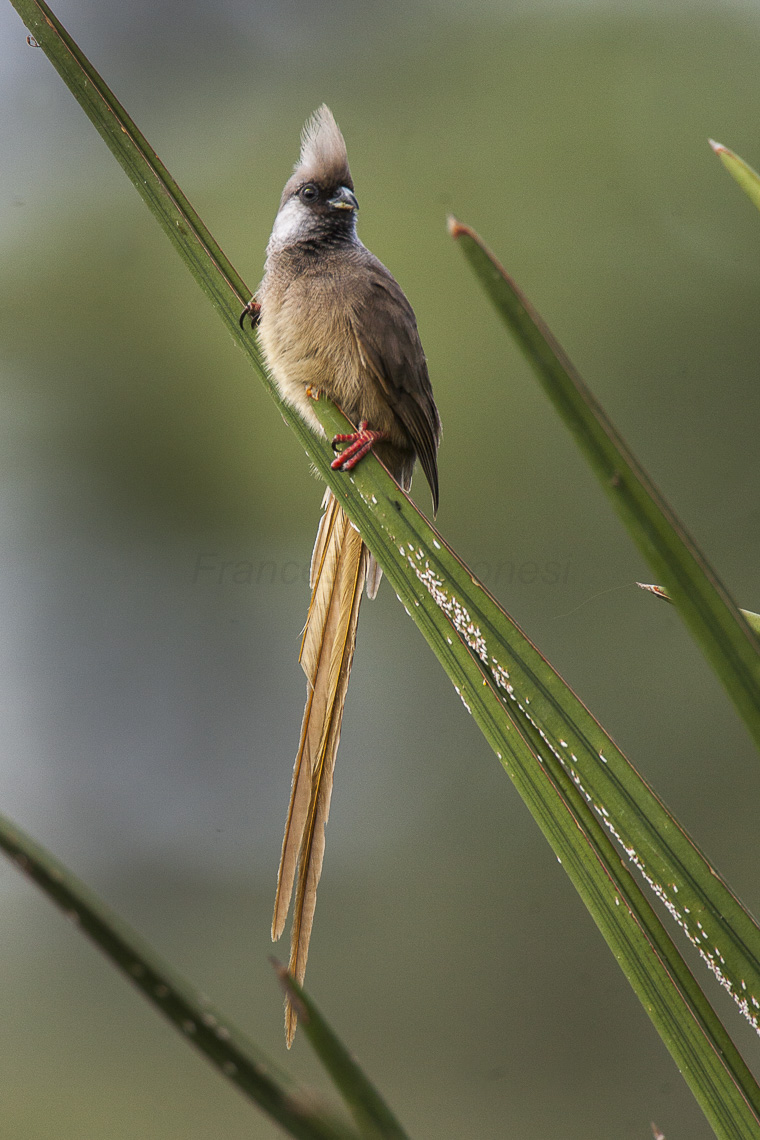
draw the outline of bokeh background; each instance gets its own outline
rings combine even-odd
[[[757,833],[760,771],[742,726],[673,612],[633,586],[651,578],[515,349],[490,311],[444,227],[450,209],[478,228],[537,305],[621,431],[743,606],[759,609],[758,359],[760,355],[760,218],[707,148],[711,135],[760,164],[760,4],[710,2],[418,2],[59,0],[57,12],[131,113],[253,289],[305,117],[326,100],[344,129],[361,206],[360,235],[399,278],[415,307],[443,420],[440,527],[651,781],[751,909],[760,910]],[[307,602],[305,576],[322,494],[294,437],[71,96],[8,4],[0,8],[0,472],[0,807],[52,849],[299,1079],[328,1094],[303,1038],[285,1057],[280,995],[268,962],[271,903],[305,688],[296,653]],[[646,1138],[654,1119],[670,1139],[706,1140],[712,1133],[558,863],[414,627],[387,586],[364,610],[341,747],[308,978],[309,987],[415,1137]],[[0,1076],[5,1134],[26,1140],[268,1138],[278,1132],[197,1057],[11,866],[0,864]],[[696,960],[693,967],[757,1071],[759,1043]]]

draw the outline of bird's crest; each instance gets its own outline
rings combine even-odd
[[[353,190],[353,183],[350,172],[345,142],[342,134],[329,108],[324,104],[317,109],[304,126],[301,138],[301,150],[291,183],[313,179],[329,186],[346,186]]]

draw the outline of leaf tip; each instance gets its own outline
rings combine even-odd
[[[708,139],[709,144],[715,154],[733,174],[733,169],[729,164],[729,160],[743,164],[738,155],[728,147],[721,143],[713,139]]]
[[[655,584],[647,584],[636,581],[636,585],[643,590],[651,593],[667,601],[671,601],[670,597],[663,587]]]
[[[461,223],[453,214],[449,214],[447,221],[447,224],[450,235],[452,238],[456,239],[463,235],[471,235],[472,232],[470,228]]]

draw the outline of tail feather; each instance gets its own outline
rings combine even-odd
[[[312,596],[301,648],[301,662],[307,677],[308,692],[294,772],[290,803],[283,844],[272,928],[272,939],[278,939],[284,927],[297,873],[297,882],[291,943],[290,970],[299,982],[303,981],[324,850],[324,830],[329,812],[335,757],[339,742],[344,705],[354,650],[360,602],[367,570],[368,552],[359,535],[332,495],[327,492],[312,561]],[[286,1038],[290,1046],[296,1026],[296,1016],[288,1000],[286,1004]]]

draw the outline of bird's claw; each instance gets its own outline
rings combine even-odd
[[[242,331],[246,318],[250,318],[252,330],[258,325],[260,317],[261,306],[254,297],[247,303],[242,312],[239,319],[239,324]]]
[[[339,453],[330,465],[333,470],[351,471],[372,448],[377,441],[385,438],[385,432],[369,430],[367,420],[360,421],[358,430],[352,433],[335,435],[332,441],[333,450],[337,450],[337,444],[344,443],[349,445]]]

